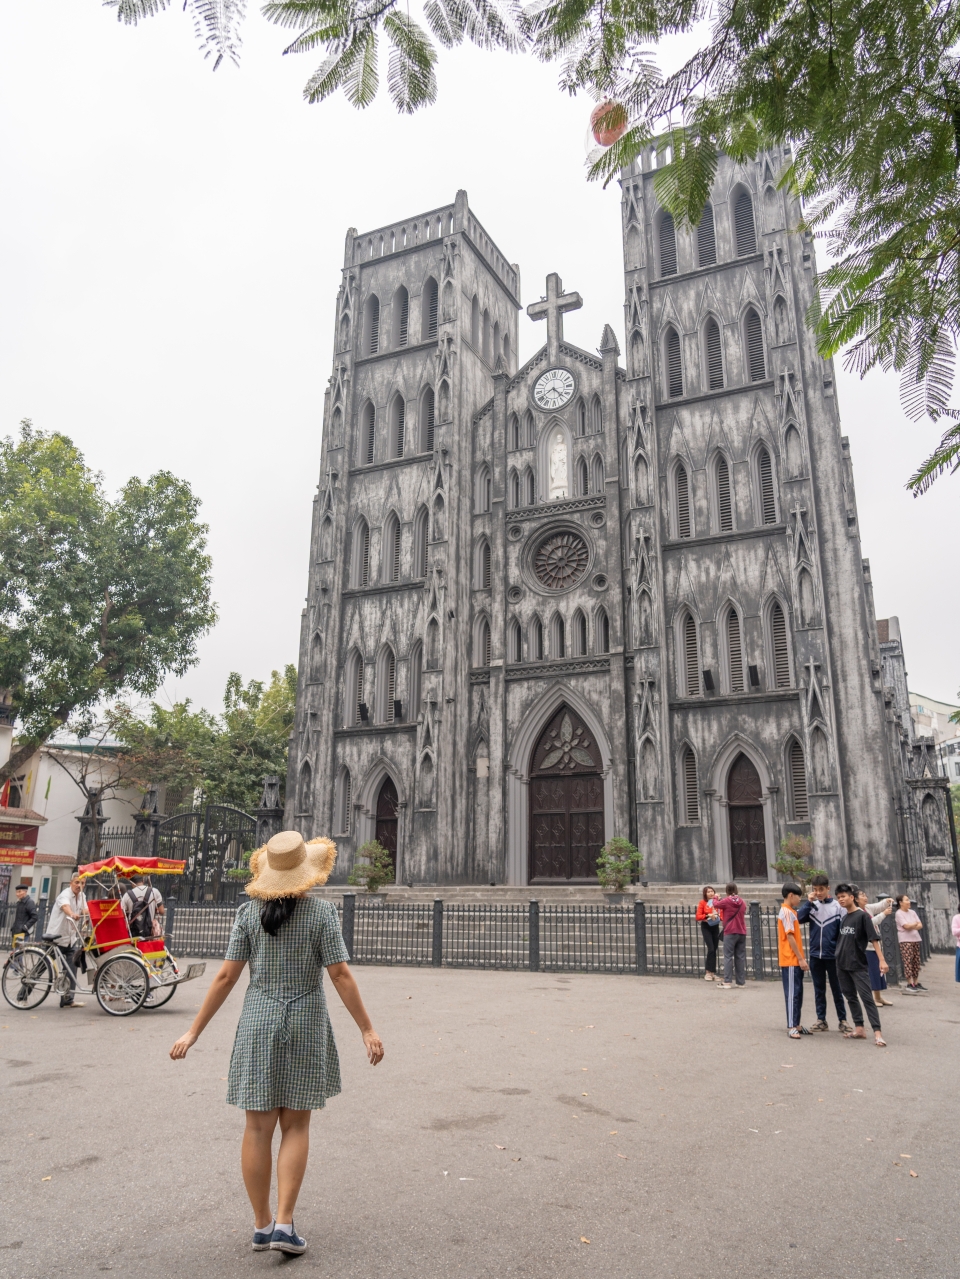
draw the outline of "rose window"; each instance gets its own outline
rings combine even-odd
[[[585,574],[589,558],[588,548],[583,539],[574,532],[565,531],[549,536],[538,548],[533,559],[533,569],[539,581],[551,590],[562,590],[574,586]]]

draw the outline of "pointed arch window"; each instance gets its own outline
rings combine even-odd
[[[718,525],[721,532],[733,531],[733,510],[730,471],[726,457],[722,453],[717,455],[715,466],[715,475]]]
[[[428,386],[424,390],[421,396],[420,403],[419,425],[420,431],[420,452],[432,452],[434,448],[435,426],[435,394],[433,388]]]
[[[401,285],[395,293],[393,303],[393,344],[395,348],[405,348],[408,343],[409,317],[409,297],[407,289]]]
[[[763,337],[761,320],[756,310],[751,307],[746,311],[744,325],[747,353],[747,363],[749,379],[752,382],[763,381],[766,377]]]
[[[719,326],[715,318],[711,316],[707,320],[704,332],[705,349],[708,375],[708,385],[710,390],[722,389],[724,385],[724,380],[721,335]]]
[[[777,507],[771,456],[767,447],[761,444],[757,454],[757,468],[759,487],[761,518],[763,524],[777,524]]]
[[[396,674],[396,658],[393,648],[387,645],[381,650],[377,663],[376,680],[376,720],[380,723],[393,723],[395,718]]]
[[[321,633],[318,631],[314,633],[311,643],[310,660],[310,670],[311,678],[315,680],[319,679],[322,673],[323,665],[322,661],[323,655],[323,643]]]
[[[331,518],[328,516],[322,521],[319,545],[319,559],[326,562],[332,558],[333,524]]]
[[[687,470],[683,462],[678,462],[675,469],[674,480],[676,523],[678,538],[684,539],[692,537],[692,530],[689,479]]]
[[[393,399],[390,409],[390,440],[393,457],[399,459],[404,456],[405,436],[405,404],[402,396],[398,394]]]
[[[727,613],[725,626],[728,670],[728,683],[730,692],[735,693],[743,692],[745,687],[744,682],[743,654],[740,617],[736,609],[731,607]]]
[[[542,621],[539,617],[535,617],[531,629],[531,658],[535,661],[543,661],[545,656],[544,647],[544,637]]]
[[[491,510],[492,502],[492,477],[489,467],[484,464],[479,470],[476,483],[475,508],[477,513],[487,513]]]
[[[668,398],[681,398],[684,392],[682,361],[680,337],[676,329],[671,325],[666,332],[664,345],[666,366]]]
[[[345,726],[349,727],[360,723],[362,719],[362,711],[365,712],[364,695],[364,665],[362,657],[358,650],[354,649],[351,653],[346,666],[345,704],[345,713],[344,718]]]
[[[582,456],[577,459],[575,466],[575,491],[578,496],[587,496],[589,489],[588,476],[588,472],[586,460]]]
[[[426,507],[421,505],[415,514],[413,537],[413,578],[425,578],[427,573],[428,512]]]
[[[807,821],[809,817],[809,810],[805,761],[803,749],[799,741],[793,739],[789,746],[788,759],[792,817],[794,821]]]
[[[313,774],[310,762],[305,760],[300,768],[297,793],[297,815],[308,815],[312,813],[313,801]]]
[[[507,434],[508,444],[508,448],[515,451],[521,447],[520,436],[520,424],[518,415],[515,413],[511,413],[508,420],[508,429]]]
[[[516,509],[520,507],[521,503],[521,486],[520,477],[518,473],[515,469],[511,469],[509,476],[508,483],[509,497],[511,509]]]
[[[509,622],[508,633],[508,661],[518,663],[522,661],[522,635],[520,623],[515,617]]]
[[[680,629],[681,651],[681,676],[680,681],[682,694],[691,697],[701,695],[700,671],[697,626],[694,617],[689,612],[684,615]]]
[[[399,582],[400,578],[401,558],[401,532],[399,519],[395,513],[390,513],[385,523],[383,535],[382,570],[382,578],[385,583]]]
[[[551,622],[550,637],[550,655],[553,660],[562,659],[566,656],[566,644],[565,627],[563,619],[559,614],[555,614]]]
[[[604,467],[603,460],[600,454],[595,454],[592,461],[592,475],[591,479],[593,492],[600,494],[604,492]]]
[[[605,609],[601,606],[596,613],[596,651],[600,654],[606,654],[610,652],[610,631],[609,618]]]
[[[699,825],[700,817],[698,773],[696,757],[691,747],[687,746],[682,750],[680,771],[681,789],[681,813],[683,825]]]
[[[480,349],[481,325],[479,299],[476,294],[472,297],[471,306],[471,329],[470,331],[471,343],[476,350]]]
[[[350,342],[350,316],[346,312],[341,318],[339,329],[339,344],[338,349],[342,351],[348,349]]]
[[[757,251],[756,242],[754,211],[751,197],[746,191],[741,190],[736,197],[734,211],[735,233],[737,256],[741,257],[753,254]]]
[[[634,469],[634,476],[637,505],[646,505],[648,501],[649,485],[649,469],[646,459],[642,454],[638,454],[635,460]]]
[[[427,633],[426,665],[428,670],[439,668],[439,625],[435,617],[428,622]]]
[[[422,644],[418,641],[413,644],[409,661],[408,706],[408,720],[414,722],[418,719],[420,709],[423,661],[423,651]]]
[[[365,519],[361,517],[354,527],[351,584],[354,588],[361,588],[369,585],[370,561],[370,534],[369,527]]]
[[[786,430],[784,438],[785,442],[784,450],[786,461],[787,473],[792,479],[802,476],[803,465],[802,449],[800,435],[795,425],[789,424]]]
[[[511,346],[509,332],[504,332],[503,339],[503,351],[504,361],[509,372],[510,367],[511,353]]]
[[[599,396],[594,395],[592,399],[591,404],[591,431],[596,434],[603,432],[603,421],[602,404]]]
[[[670,213],[664,212],[661,219],[659,230],[660,273],[661,277],[677,275],[677,255],[676,236],[674,220]]]
[[[438,495],[435,500],[433,511],[433,541],[437,542],[445,540],[444,503],[442,496]]]
[[[586,406],[583,399],[578,399],[576,407],[576,433],[578,437],[584,437],[587,433],[587,413]]]
[[[650,592],[644,588],[638,593],[638,645],[643,646],[650,646],[653,642],[653,610]]]
[[[523,420],[523,438],[525,447],[531,447],[535,445],[536,441],[536,437],[534,418],[531,411],[527,410],[524,415]]]
[[[373,355],[379,353],[380,343],[380,305],[379,298],[373,293],[367,300],[364,313],[366,341],[366,354]]]
[[[574,614],[572,628],[573,656],[586,656],[588,651],[588,639],[586,618],[582,611],[578,609]]]
[[[438,300],[439,294],[437,281],[433,277],[429,277],[424,286],[421,303],[421,341],[430,341],[436,339],[438,332]]]
[[[532,469],[528,467],[525,471],[524,480],[525,498],[527,505],[531,505],[535,504],[536,498],[536,493],[535,478]]]
[[[337,834],[349,834],[351,830],[352,814],[352,777],[347,767],[341,767],[338,774],[336,793],[336,807],[335,826]]]
[[[486,538],[482,538],[478,544],[476,553],[475,574],[475,586],[479,589],[489,589],[491,585],[491,550],[490,543]]]
[[[333,447],[340,447],[342,444],[342,421],[343,421],[341,409],[338,405],[334,410],[331,422],[331,440]]]
[[[476,633],[475,656],[475,665],[479,667],[489,667],[491,659],[491,636],[489,620],[484,616],[478,620]]]
[[[363,407],[361,418],[362,424],[362,462],[368,465],[373,464],[375,458],[376,412],[374,404],[368,400]]]
[[[489,364],[491,361],[492,331],[490,314],[488,309],[484,309],[482,319],[482,351],[483,357]]]
[[[791,687],[789,654],[786,621],[784,612],[779,602],[775,600],[771,606],[770,615],[771,649],[772,648],[775,683],[776,688],[787,688]]]
[[[717,260],[714,216],[712,206],[709,202],[705,207],[697,231],[698,259],[698,266],[702,268],[715,264]]]

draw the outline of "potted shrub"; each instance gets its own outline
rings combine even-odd
[[[812,842],[808,836],[791,833],[784,837],[780,845],[777,858],[772,867],[786,880],[792,880],[799,884],[804,890],[813,876],[824,872],[811,864],[812,852]]]
[[[385,885],[395,881],[395,872],[391,856],[388,850],[376,840],[371,840],[361,846],[357,851],[357,861],[348,879],[349,885],[364,887],[369,898],[374,897],[382,902],[386,896],[378,891]]]
[[[641,871],[643,866],[643,858],[638,849],[627,840],[621,837],[614,837],[603,846],[597,861],[597,877],[602,888],[610,890],[603,894],[608,902],[620,903],[633,899],[624,890]]]

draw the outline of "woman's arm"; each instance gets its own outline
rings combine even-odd
[[[327,966],[327,971],[343,1003],[353,1018],[361,1032],[370,1063],[375,1066],[384,1057],[384,1050],[381,1040],[373,1028],[371,1021],[362,1001],[358,988],[349,966],[345,961]]]
[[[170,1057],[174,1060],[179,1060],[184,1058],[206,1026],[226,1000],[239,978],[247,961],[237,961],[225,960],[208,989],[202,1004],[189,1030],[175,1042],[170,1051]]]

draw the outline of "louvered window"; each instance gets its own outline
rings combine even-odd
[[[491,551],[490,544],[485,541],[481,544],[479,556],[479,562],[478,585],[483,589],[488,589],[491,584]]]
[[[661,277],[677,275],[677,256],[675,227],[673,217],[668,213],[664,213],[660,225],[659,237],[660,251],[660,271]]]
[[[360,524],[358,531],[359,543],[357,557],[357,585],[362,587],[369,583],[369,564],[370,542],[369,529],[365,521]]]
[[[721,532],[732,531],[733,527],[732,506],[732,499],[729,466],[725,457],[721,454],[717,457],[716,470],[719,527]]]
[[[422,652],[422,647],[418,642],[413,648],[410,659],[409,699],[409,710],[408,719],[415,721],[418,717],[421,698]]]
[[[491,653],[490,628],[486,619],[482,619],[478,628],[477,665],[486,667],[490,665]]]
[[[723,389],[724,383],[721,336],[719,326],[714,319],[710,318],[707,322],[705,332],[705,341],[708,372],[709,390]]]
[[[698,228],[698,263],[701,268],[715,264],[717,259],[716,248],[714,218],[712,206],[708,203],[704,209]]]
[[[683,379],[680,337],[676,330],[672,327],[667,330],[665,346],[666,350],[668,394],[668,398],[678,398],[683,396]]]
[[[554,618],[552,627],[551,644],[551,656],[556,659],[561,659],[566,656],[565,633],[565,626],[562,618],[558,616]]]
[[[367,331],[368,341],[367,346],[368,354],[376,354],[379,350],[380,324],[380,305],[377,296],[372,296],[369,300],[367,306]]]
[[[738,257],[754,254],[756,250],[756,241],[754,217],[752,202],[748,192],[742,191],[737,196],[735,207],[735,232],[737,252]]]
[[[685,824],[698,824],[700,819],[699,806],[697,765],[696,758],[692,750],[688,747],[684,749],[682,764],[683,801],[683,817]]]
[[[520,507],[521,502],[521,498],[520,477],[516,471],[512,471],[510,477],[510,499],[511,507],[515,509]]]
[[[771,459],[769,452],[765,447],[761,447],[758,454],[758,468],[760,491],[762,523],[767,524],[775,524],[777,520],[777,511],[773,478],[773,471]]]
[[[428,515],[425,507],[420,507],[417,513],[414,529],[414,575],[417,579],[426,577],[427,569],[427,545]]]
[[[400,526],[398,521],[395,518],[392,523],[391,532],[391,566],[392,580],[395,582],[400,580],[401,556],[401,547]]]
[[[405,438],[405,405],[403,399],[399,398],[395,401],[395,457],[402,458],[404,454]]]
[[[599,397],[594,397],[592,401],[591,408],[592,429],[593,433],[601,433],[603,428],[602,419],[602,406]]]
[[[697,637],[697,630],[695,621],[691,615],[687,613],[683,625],[684,692],[688,696],[698,696],[700,692],[700,682]]]
[[[803,749],[799,742],[795,740],[791,744],[789,756],[791,793],[792,799],[793,817],[795,821],[808,821],[809,812],[805,764]]]
[[[678,462],[675,474],[677,533],[679,538],[691,538],[691,525],[689,483],[688,476],[685,466]]]
[[[576,415],[577,425],[577,436],[585,436],[587,432],[587,420],[586,407],[583,401],[579,400],[577,406],[577,411]]]
[[[354,723],[361,723],[361,707],[364,697],[364,670],[362,658],[358,655],[356,658],[355,699],[355,714]]]
[[[751,308],[747,313],[745,321],[745,329],[747,349],[747,358],[749,377],[752,382],[765,380],[766,374],[761,320],[757,312]]]
[[[539,619],[535,619],[533,624],[532,651],[533,659],[539,661],[544,659],[544,640],[542,623]]]
[[[351,828],[352,808],[352,778],[349,772],[347,772],[344,779],[343,789],[344,797],[344,807],[342,828],[344,833],[349,833]]]
[[[384,697],[384,722],[390,723],[394,722],[395,716],[396,670],[396,659],[394,654],[391,650],[387,655],[384,667],[385,682]]]
[[[727,619],[727,642],[728,650],[730,691],[735,693],[744,691],[743,665],[740,619],[736,610],[731,607]]]
[[[574,620],[576,649],[577,655],[582,656],[587,654],[587,628],[586,619],[583,614],[578,612]]]
[[[422,327],[422,336],[424,340],[432,340],[437,337],[438,327],[438,286],[436,280],[429,278],[426,284],[423,302],[424,313]]]
[[[364,450],[363,459],[366,464],[372,464],[374,460],[375,436],[375,425],[376,415],[374,405],[368,401],[364,408]]]
[[[398,346],[405,347],[408,341],[409,298],[405,288],[400,299],[400,312],[398,322]]]
[[[790,686],[790,670],[785,617],[781,605],[775,601],[771,610],[771,633],[774,663],[775,683],[776,688],[786,688]]]
[[[435,416],[435,397],[433,389],[428,386],[423,395],[421,409],[421,452],[432,452],[434,448]]]
[[[609,618],[605,611],[601,609],[597,617],[596,630],[597,628],[597,652],[604,654],[609,652],[610,645]]]
[[[516,414],[510,416],[509,425],[509,430],[510,448],[516,450],[520,448],[520,436],[519,419]]]
[[[522,643],[520,623],[514,619],[510,625],[510,660],[514,662],[520,662],[522,659]]]

